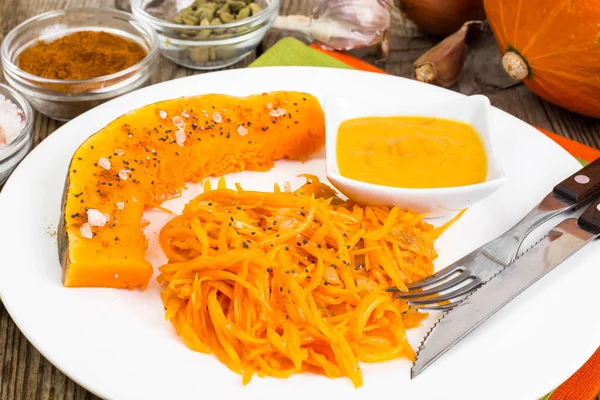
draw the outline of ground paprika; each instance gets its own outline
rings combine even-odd
[[[125,69],[137,63],[146,56],[146,52],[139,44],[117,35],[101,31],[80,31],[65,36],[50,42],[39,41],[27,48],[18,57],[18,67],[27,72],[44,78],[66,80],[84,80],[112,74]]]

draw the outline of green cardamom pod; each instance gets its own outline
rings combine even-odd
[[[230,23],[235,21],[235,18],[232,14],[228,13],[221,13],[220,15],[220,19],[221,19],[223,23]]]
[[[263,9],[256,3],[250,3],[249,6],[251,10],[253,16],[258,14],[258,13],[262,12]]]
[[[198,25],[199,21],[199,20],[196,16],[191,14],[187,14],[182,17],[183,23],[186,25]]]
[[[236,17],[237,20],[241,20],[250,17],[251,13],[251,10],[250,6],[246,6],[246,7],[240,10]]]
[[[232,13],[234,14],[238,13],[241,9],[245,7],[246,5],[247,4],[242,1],[238,0],[228,0],[229,7]]]
[[[201,10],[201,19],[208,19],[209,21],[213,19],[215,15],[215,9],[211,8],[207,8],[205,7],[199,10]]]
[[[211,30],[207,29],[206,30],[202,30],[200,31],[196,34],[196,38],[201,39],[206,39],[210,36],[211,32]],[[210,21],[207,19],[203,19],[200,24],[200,26],[205,27],[211,26],[210,25]]]
[[[211,20],[210,25],[213,26],[218,25],[222,25],[222,22],[220,18],[215,18]]]
[[[230,11],[229,4],[225,3],[217,12],[216,14],[219,15],[222,13],[227,12],[225,13],[230,13]]]
[[[204,62],[209,61],[210,56],[210,52],[209,49],[201,47],[195,47],[191,49],[190,50],[190,58],[196,62]]]

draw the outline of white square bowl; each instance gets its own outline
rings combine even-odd
[[[338,190],[349,198],[365,205],[380,205],[397,206],[405,210],[427,214],[427,217],[440,217],[449,215],[470,207],[493,193],[505,183],[506,177],[495,156],[490,133],[492,128],[491,117],[491,106],[488,98],[481,95],[465,97],[457,100],[420,105],[412,105],[388,103],[381,103],[367,99],[336,95],[328,95],[325,100],[327,177]],[[348,178],[340,175],[337,160],[337,137],[340,124],[345,120],[372,116],[417,116],[447,119],[463,122],[472,125],[482,140],[486,152],[488,172],[485,182],[457,187],[437,188],[399,188],[368,183]]]

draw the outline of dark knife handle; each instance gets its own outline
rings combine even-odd
[[[600,197],[581,215],[578,221],[580,226],[585,229],[595,234],[600,234]]]
[[[580,207],[600,193],[600,159],[599,159],[589,164],[559,184],[554,189],[554,193],[577,205],[577,207]]]

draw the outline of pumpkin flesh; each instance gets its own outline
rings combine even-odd
[[[276,160],[285,158],[303,161],[324,147],[325,138],[324,115],[318,100],[309,94],[294,92],[273,92],[241,98],[215,94],[170,100],[149,105],[123,115],[86,140],[74,154],[67,177],[58,236],[59,256],[63,271],[63,286],[71,287],[145,288],[153,273],[152,265],[144,258],[147,245],[141,220],[145,208],[157,206],[166,200],[179,195],[187,182],[200,182],[205,178],[244,170],[263,171],[270,169]],[[93,238],[86,237],[86,224],[90,223],[89,213],[98,211],[107,220],[103,226],[91,226]]]
[[[488,20],[502,54],[513,50],[525,60],[530,73],[523,81],[534,93],[546,100],[567,109],[589,116],[600,117],[600,27],[600,5],[597,0],[559,0],[555,1],[539,0],[515,1],[493,0],[484,0],[484,6]]]

